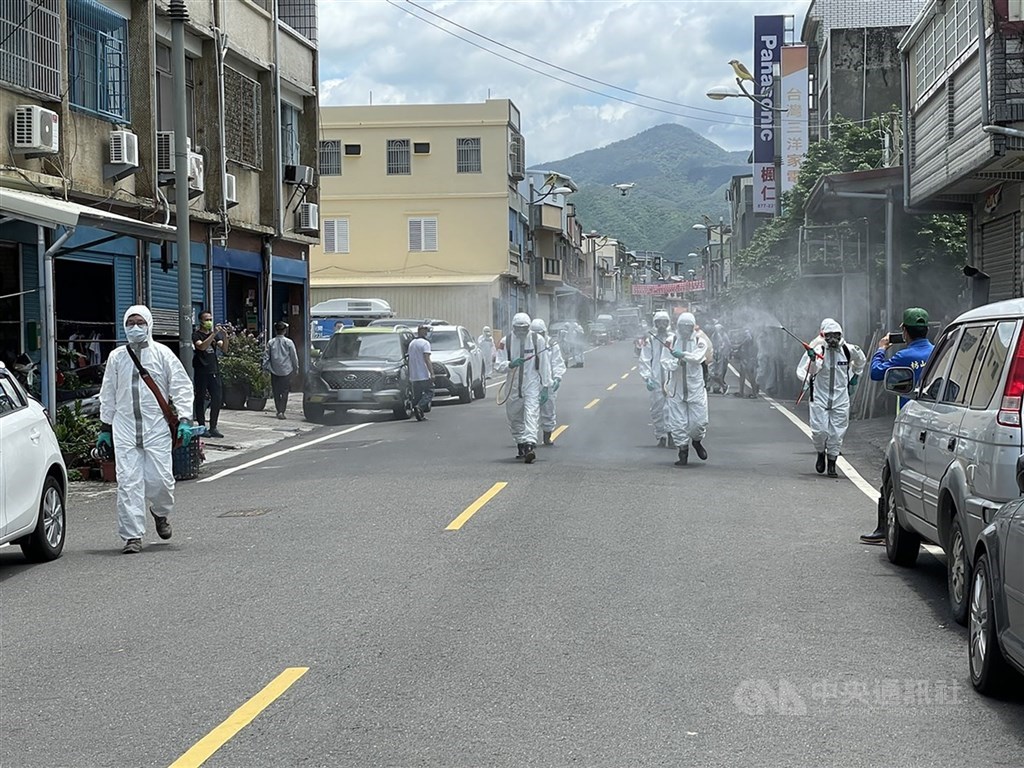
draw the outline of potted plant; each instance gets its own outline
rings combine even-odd
[[[263,383],[264,374],[261,369],[262,345],[259,339],[246,333],[239,333],[232,338],[229,348],[220,361],[220,367],[223,385],[223,404],[227,409],[241,410],[247,408],[247,402],[251,395],[257,398],[264,397],[264,407],[266,387]]]
[[[73,404],[57,407],[53,427],[66,466],[69,471],[87,468],[94,463],[91,454],[100,426],[98,419],[83,412],[81,400],[76,400]],[[100,471],[104,476],[113,474],[113,461],[100,463]],[[103,463],[109,463],[110,467],[104,468]]]
[[[266,407],[268,399],[268,393],[270,389],[270,375],[258,366],[255,371],[250,373],[251,377],[249,381],[249,393],[245,403],[246,409],[256,411],[263,411]]]

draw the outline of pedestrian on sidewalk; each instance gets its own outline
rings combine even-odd
[[[219,357],[227,351],[229,344],[229,334],[223,325],[214,325],[212,313],[204,310],[199,317],[199,326],[194,332],[192,338],[194,349],[193,359],[195,400],[193,409],[195,422],[201,426],[206,425],[206,397],[210,398],[210,414],[208,436],[212,438],[223,438],[223,434],[216,428],[223,399],[222,382],[219,367]]]
[[[489,326],[483,326],[482,333],[477,339],[477,343],[481,350],[483,359],[484,375],[485,380],[490,377],[493,371],[496,354],[496,349],[494,340],[492,330]]]
[[[887,354],[892,346],[887,333],[883,334],[879,342],[878,348],[871,361],[870,375],[871,381],[883,381],[887,370],[892,367],[908,367],[913,370],[915,386],[919,383],[923,371],[935,347],[928,338],[929,318],[927,311],[919,307],[906,308],[903,314],[901,329],[906,346],[887,359]],[[859,536],[863,543],[878,545],[885,544],[886,528],[886,512],[884,503],[880,500],[878,507],[877,525],[875,531]],[[900,407],[906,404],[908,398],[900,397]]]
[[[546,324],[543,319],[537,318],[531,321],[531,331],[540,338],[540,342],[543,346],[542,353],[548,357],[552,380],[546,398],[542,390],[540,409],[540,422],[543,442],[545,446],[553,446],[552,435],[557,425],[556,402],[561,380],[567,369],[560,347],[557,340],[549,340]]]
[[[649,334],[640,349],[638,368],[639,374],[644,381],[649,394],[650,406],[650,415],[656,442],[659,447],[673,447],[673,439],[668,429],[667,418],[667,385],[670,375],[662,365],[662,359],[670,356],[674,338],[669,331],[671,321],[668,312],[664,310],[658,310],[653,317],[654,329],[653,339]]]
[[[101,428],[96,443],[98,449],[113,450],[116,468],[118,533],[124,542],[122,552],[128,554],[141,552],[148,502],[158,535],[163,539],[171,539],[172,531],[168,517],[173,513],[175,480],[173,473],[172,450],[174,437],[188,445],[194,432],[186,412],[194,397],[193,386],[183,365],[169,348],[151,339],[152,315],[147,306],[135,305],[126,310],[123,321],[128,344],[114,349],[107,358],[99,396]],[[155,395],[144,380],[129,352],[129,348],[150,376],[167,404],[180,413],[176,435],[171,434],[169,422]]]
[[[276,417],[282,421],[286,418],[286,411],[291,382],[293,377],[299,370],[297,351],[292,340],[286,336],[290,325],[280,320],[275,326],[276,335],[267,344],[265,355],[264,369],[271,374],[272,382],[272,388],[276,411]]]
[[[809,422],[817,455],[815,469],[818,474],[826,473],[831,478],[837,478],[836,464],[849,423],[851,394],[866,363],[866,356],[857,346],[844,343],[841,325],[833,319],[826,319],[821,326],[824,342],[822,347],[808,347],[795,373],[809,391]]]
[[[411,341],[408,348],[409,370],[409,376],[413,391],[413,410],[417,421],[423,421],[427,418],[425,414],[430,412],[434,391],[433,385],[434,381],[431,357],[431,347],[427,337],[430,331],[430,326],[425,322],[420,324],[417,330],[417,337]]]
[[[702,366],[707,353],[706,343],[695,331],[696,323],[692,313],[684,312],[677,318],[676,333],[670,357],[663,357],[662,365],[670,374],[667,405],[668,417],[668,427],[678,450],[677,466],[686,466],[691,442],[700,460],[707,460],[708,454],[702,443],[706,435],[708,424],[708,395],[704,380]]]

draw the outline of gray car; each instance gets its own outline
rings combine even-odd
[[[1020,674],[1024,674],[1024,497],[1000,508],[991,524],[984,529],[975,547],[973,576],[970,592],[968,647],[971,681],[976,690],[984,694],[999,694],[1021,685]],[[1024,456],[1017,461],[1017,481],[1019,493],[1024,496]]]
[[[1017,496],[1016,464],[1024,449],[1021,424],[1024,393],[1024,346],[1022,342],[1024,299],[994,303],[962,314],[941,333],[917,387],[911,368],[890,368],[885,375],[886,389],[910,398],[896,418],[883,469],[882,502],[886,518],[886,551],[894,564],[910,566],[916,562],[922,539],[937,545],[947,554],[949,603],[956,622],[966,623],[969,608],[971,576],[975,563],[975,542],[1001,506]]]

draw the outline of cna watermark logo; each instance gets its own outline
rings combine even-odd
[[[812,712],[819,713],[826,709],[873,709],[889,711],[896,707],[911,708],[950,707],[962,704],[966,690],[964,685],[954,680],[905,679],[839,680],[826,679],[798,682],[787,680],[748,679],[740,682],[733,693],[734,704],[741,713],[750,716],[776,715],[789,716],[804,716]]]

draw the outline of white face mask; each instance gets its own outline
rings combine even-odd
[[[148,326],[144,325],[134,325],[126,328],[126,337],[130,343],[140,343],[146,341],[148,338]]]

